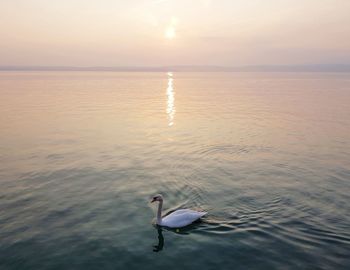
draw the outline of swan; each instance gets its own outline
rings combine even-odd
[[[158,206],[157,217],[157,222],[156,220],[157,225],[163,226],[171,228],[179,228],[184,227],[192,223],[207,214],[207,212],[200,212],[188,209],[181,209],[177,210],[166,216],[162,218],[161,214],[163,203],[163,196],[160,194],[158,194],[152,197],[151,203],[155,202],[159,202]]]

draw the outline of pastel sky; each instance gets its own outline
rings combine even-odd
[[[350,63],[350,0],[174,0],[0,0],[0,65],[97,66],[149,66],[172,65],[219,65],[224,66],[274,64],[284,65],[293,64]]]

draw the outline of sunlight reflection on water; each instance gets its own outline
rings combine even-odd
[[[168,77],[167,94],[167,107],[166,111],[168,116],[168,126],[172,126],[174,123],[175,111],[176,113],[175,106],[175,95],[173,85],[173,74],[170,72],[167,73]]]

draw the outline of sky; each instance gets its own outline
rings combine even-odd
[[[236,66],[245,65],[350,64],[350,0],[212,0],[131,0],[0,0],[0,66],[146,66],[197,65]]]

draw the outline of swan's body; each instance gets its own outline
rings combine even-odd
[[[152,202],[157,201],[159,202],[157,216],[157,224],[161,226],[165,226],[171,228],[179,228],[184,227],[190,224],[199,219],[206,214],[208,213],[206,212],[200,212],[188,209],[180,209],[175,211],[168,215],[163,218],[162,218],[161,214],[163,202],[163,199],[161,195],[157,195],[153,197]]]
[[[199,219],[207,213],[205,212],[198,212],[193,210],[187,209],[180,209],[175,211],[161,219],[161,221],[159,225],[168,227],[173,228],[177,228],[184,227],[190,224]]]

